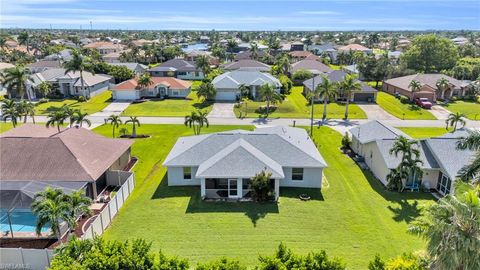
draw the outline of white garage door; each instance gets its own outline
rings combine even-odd
[[[236,100],[236,96],[235,92],[231,91],[217,91],[216,98],[214,99],[221,101],[234,101]]]
[[[119,100],[133,100],[137,99],[136,95],[136,91],[113,91],[113,95],[114,99]]]

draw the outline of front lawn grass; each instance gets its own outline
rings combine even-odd
[[[399,99],[395,98],[394,96],[384,92],[379,91],[377,95],[377,104],[383,109],[389,113],[400,119],[411,120],[435,120],[436,118],[427,110],[421,108],[412,104],[405,104],[401,103]]]
[[[447,131],[447,129],[443,127],[397,127],[397,128],[413,138],[418,139],[437,137],[445,134],[453,130],[450,127]]]
[[[196,91],[191,91],[187,98],[188,99],[171,99],[157,100],[147,101],[142,103],[138,103],[129,105],[125,111],[120,115],[125,116],[155,116],[176,117],[180,116],[183,117],[189,114],[193,111],[200,110],[210,112],[212,108],[212,102],[204,102],[196,96]]]
[[[6,132],[7,131],[13,128],[13,126],[11,122],[0,122],[0,133]]]
[[[310,105],[302,93],[304,87],[298,86],[292,88],[291,93],[286,96],[285,100],[281,103],[276,104],[276,108],[272,109],[268,117],[271,118],[309,118],[311,113]],[[247,118],[265,117],[265,111],[259,109],[263,106],[266,106],[266,102],[249,101],[247,107]],[[340,119],[344,117],[345,109],[345,105],[340,103],[332,103],[327,104],[327,117],[333,119]],[[349,104],[349,119],[366,119],[367,117],[363,110],[362,110],[355,104]],[[314,104],[314,118],[321,118],[323,114],[323,103]],[[243,104],[242,107],[233,109],[237,117],[245,117],[245,107]]]
[[[463,101],[457,100],[459,101],[453,101],[444,106],[446,109],[454,113],[461,113],[465,114],[468,119],[473,120],[480,120],[480,103],[473,101]]]
[[[161,249],[167,254],[189,259],[191,265],[223,256],[237,259],[249,266],[255,265],[259,254],[272,254],[279,243],[283,242],[300,254],[325,249],[330,256],[340,256],[348,263],[348,269],[366,269],[369,261],[378,253],[384,258],[394,257],[403,252],[416,251],[425,247],[424,241],[406,232],[408,223],[419,214],[423,206],[432,202],[432,196],[421,193],[398,193],[385,191],[379,181],[375,180],[369,172],[363,171],[349,158],[339,151],[342,135],[327,127],[315,128],[314,139],[329,166],[325,171],[326,181],[323,190],[311,189],[281,188],[279,204],[208,202],[201,201],[199,187],[167,187],[166,170],[161,164],[178,137],[192,134],[192,130],[182,125],[142,125],[137,132],[152,135],[147,139],[137,139],[132,148],[132,154],[140,159],[135,168],[136,188],[103,236],[108,239],[124,240],[142,238],[152,242],[154,251]],[[201,133],[242,128],[233,126],[212,126]],[[111,127],[107,125],[94,129],[99,133],[111,137]],[[306,202],[297,198],[302,193],[308,193],[313,199]]]
[[[50,101],[46,103],[36,105],[36,115],[46,115],[54,111],[58,108],[64,105],[67,105],[73,109],[80,109],[83,113],[92,114],[98,112],[102,110],[111,103],[112,99],[111,91],[106,91],[98,95],[94,96],[86,102],[79,102],[74,99],[67,99],[56,101]]]

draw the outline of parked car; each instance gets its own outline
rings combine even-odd
[[[425,109],[431,109],[432,105],[432,104],[429,100],[428,98],[417,98],[416,100],[416,104],[421,107]]]

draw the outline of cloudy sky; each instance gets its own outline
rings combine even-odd
[[[113,0],[0,0],[0,26],[4,28],[17,27],[40,28],[60,28],[89,29],[91,21],[94,29],[160,29],[171,30],[175,29],[208,30],[212,29],[223,30],[382,30],[469,29],[480,30],[480,0],[422,0],[418,1],[410,0],[366,0],[302,0],[298,1],[276,0],[225,0],[209,1],[193,0],[187,1],[141,0],[137,1]]]

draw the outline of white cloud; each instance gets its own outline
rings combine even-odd
[[[341,15],[342,13],[340,12],[324,10],[318,10],[316,11],[300,11],[296,12],[296,14],[309,15]]]

